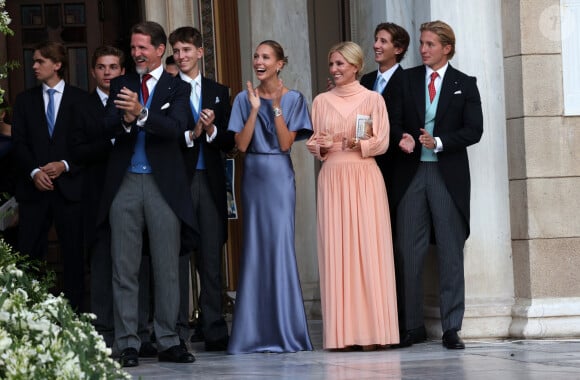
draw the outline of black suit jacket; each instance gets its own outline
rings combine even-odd
[[[467,225],[467,238],[469,234],[470,202],[470,177],[467,147],[478,142],[483,134],[483,119],[480,96],[476,83],[476,78],[468,76],[449,65],[442,82],[436,114],[433,136],[441,138],[444,150],[437,154],[439,168],[445,184]],[[399,141],[405,131],[415,138],[415,149],[410,155],[397,150],[393,171],[393,185],[391,189],[392,196],[395,206],[400,201],[414,176],[420,163],[421,146],[419,142],[420,130],[425,125],[426,67],[423,65],[404,71],[400,120],[394,121],[392,127],[395,141]]]
[[[74,159],[82,165],[83,191],[83,217],[86,243],[91,244],[95,237],[96,221],[106,176],[106,170],[109,156],[113,146],[104,129],[103,120],[105,108],[98,94],[95,90],[84,101],[80,102],[75,111],[74,126],[71,133],[71,151]]]
[[[190,85],[164,71],[153,92],[147,120],[143,128],[146,133],[145,148],[147,157],[152,169],[152,175],[164,199],[183,223],[193,229],[193,208],[180,143],[187,128],[190,112],[189,103]],[[123,111],[116,108],[113,102],[122,87],[126,87],[132,91],[139,93],[140,87],[140,79],[138,74],[132,73],[114,79],[111,83],[110,94],[105,113],[104,126],[109,138],[115,137],[115,143],[110,155],[102,200],[98,216],[98,224],[106,221],[113,200],[130,166],[139,128],[133,123],[131,130],[128,134],[122,124]]]
[[[383,96],[387,109],[390,127],[396,119],[400,121],[400,115],[398,115],[402,110],[400,104],[402,96],[401,89],[403,74],[403,68],[399,65],[389,80],[381,95]],[[391,203],[390,189],[392,181],[393,169],[393,156],[399,148],[398,145],[399,140],[396,140],[392,126],[390,129],[389,146],[386,153],[374,157],[383,175],[389,198],[389,203]],[[378,74],[378,70],[376,70],[363,76],[360,81],[361,85],[372,91]],[[395,212],[395,207],[390,207],[391,219],[394,220]]]
[[[69,172],[64,172],[54,181],[55,189],[68,201],[80,201],[82,192],[81,169],[74,161],[70,151],[69,138],[70,131],[73,125],[73,112],[76,106],[88,96],[86,92],[78,88],[65,84],[58,112],[52,138],[49,134],[42,91],[42,87],[38,86],[19,94],[16,99],[13,116],[13,127],[14,156],[19,165],[19,173],[15,193],[17,201],[33,201],[40,200],[45,194],[37,189],[30,177],[31,171],[50,162],[66,160],[69,165]]]
[[[196,139],[192,148],[184,147],[184,157],[186,165],[189,183],[191,182],[199,158],[200,146],[203,144],[204,161],[213,199],[224,221],[227,221],[227,201],[224,152],[228,152],[232,150],[235,145],[234,133],[227,130],[231,111],[229,91],[227,87],[207,78],[202,77],[201,91],[202,99],[202,109],[213,109],[215,116],[214,124],[217,129],[217,134],[215,139],[211,143],[207,143],[207,139],[205,131]],[[227,223],[224,223],[224,236],[227,240]],[[189,129],[194,129],[193,116],[190,120]]]

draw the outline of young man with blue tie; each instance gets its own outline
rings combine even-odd
[[[421,24],[420,49],[423,65],[405,70],[402,88],[401,112],[391,126],[400,150],[396,153],[393,164],[393,183],[390,189],[392,202],[397,211],[396,244],[403,263],[405,331],[401,338],[400,346],[408,346],[426,340],[423,313],[423,296],[422,271],[430,242],[435,242],[439,264],[440,315],[443,333],[442,344],[449,349],[463,349],[465,345],[457,333],[461,329],[465,308],[464,262],[463,251],[465,242],[469,235],[470,197],[470,179],[467,147],[478,142],[483,132],[483,120],[481,102],[475,79],[455,69],[449,63],[455,52],[455,36],[451,27],[442,21],[434,21]]]
[[[361,78],[360,83],[367,88],[378,92],[383,96],[387,109],[390,125],[398,118],[397,111],[401,109],[398,103],[401,99],[401,82],[403,75],[403,68],[400,64],[408,49],[410,38],[408,32],[402,27],[396,24],[387,22],[378,24],[375,29],[375,41],[373,46],[375,54],[375,61],[378,65],[378,70],[366,74]],[[395,140],[397,136],[392,135],[393,130],[391,128],[390,145],[386,153],[375,157],[384,179],[388,197],[390,193],[390,189],[392,180],[393,156],[399,148]],[[397,296],[399,327],[404,333],[404,296],[402,264],[395,245],[394,250]],[[392,200],[389,198],[391,223],[391,231],[394,242],[396,226],[396,208],[392,207]]]
[[[15,160],[19,165],[19,175],[16,186],[15,195],[19,205],[19,251],[34,259],[45,260],[48,252],[48,234],[50,227],[54,222],[61,250],[63,267],[64,292],[72,307],[82,311],[84,285],[84,261],[82,247],[81,198],[82,188],[81,169],[72,159],[68,140],[73,123],[73,111],[78,103],[86,97],[86,92],[68,84],[63,80],[67,61],[66,48],[60,43],[48,41],[38,44],[34,50],[32,67],[37,80],[43,83],[18,95],[14,108],[12,128]]]
[[[200,234],[200,241],[195,258],[200,276],[200,284],[201,330],[205,344],[205,351],[225,351],[228,343],[228,328],[223,316],[222,301],[222,250],[227,238],[227,200],[224,153],[232,150],[235,144],[234,133],[227,130],[231,109],[228,88],[201,75],[200,65],[204,52],[202,45],[202,34],[194,27],[181,27],[172,32],[169,37],[174,59],[180,70],[179,77],[184,81],[191,84],[190,106],[192,118],[190,126],[184,135],[185,149],[184,154],[194,207],[194,218]],[[181,338],[185,340],[188,336],[189,286],[189,261],[191,252],[181,257],[180,270],[181,300],[178,327]]]

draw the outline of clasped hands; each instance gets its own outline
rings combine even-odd
[[[194,128],[191,132],[190,137],[192,140],[198,138],[201,134],[204,129],[210,137],[213,133],[214,124],[213,123],[215,120],[215,112],[211,109],[202,109],[199,116],[198,120]]]
[[[404,132],[399,143],[399,148],[404,152],[408,154],[413,153],[415,146],[415,141],[412,135]],[[419,141],[425,148],[430,149],[435,149],[436,145],[436,141],[434,137],[428,132],[424,128],[420,128],[421,134],[419,137]]]
[[[33,178],[33,182],[36,188],[40,191],[50,191],[54,190],[53,180],[59,177],[66,169],[66,167],[64,163],[60,161],[56,161],[54,162],[50,162],[43,166],[39,167],[40,170],[35,173]]]

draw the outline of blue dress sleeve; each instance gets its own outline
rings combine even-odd
[[[248,102],[247,98],[246,91],[242,91],[235,97],[232,109],[228,126],[228,130],[238,133],[242,130],[247,120],[249,113],[248,106]]]
[[[294,91],[297,95],[288,106],[288,109],[283,109],[283,113],[289,130],[297,133],[295,141],[306,139],[312,135],[313,131],[311,120],[307,104],[304,95],[297,91]]]

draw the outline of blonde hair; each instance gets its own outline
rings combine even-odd
[[[345,59],[349,63],[357,68],[356,78],[358,79],[362,74],[364,66],[364,56],[362,48],[357,44],[351,41],[344,41],[346,42],[341,42],[335,45],[329,50],[328,57],[329,62],[332,54],[336,52],[340,53]]]
[[[456,40],[454,32],[452,28],[446,23],[442,21],[438,20],[421,24],[420,28],[420,32],[429,31],[435,34],[439,37],[440,41],[443,46],[447,46],[447,45],[451,47],[450,51],[447,55],[447,59],[451,60],[455,53],[455,46]]]

